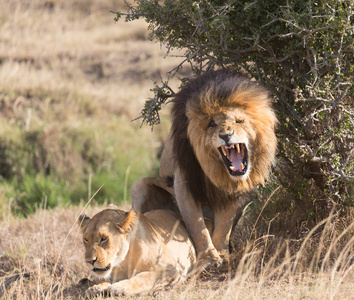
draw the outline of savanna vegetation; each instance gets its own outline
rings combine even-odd
[[[271,180],[252,194],[244,216],[234,231],[232,241],[233,255],[229,264],[218,270],[209,270],[175,288],[142,295],[141,299],[197,299],[202,297],[209,299],[351,299],[354,286],[353,160],[354,156],[353,45],[354,8],[351,0],[305,1],[137,1],[124,4],[122,0],[31,0],[10,1],[2,0],[0,15],[0,297],[11,299],[81,299],[92,278],[81,280],[91,274],[84,262],[81,235],[75,223],[81,212],[92,215],[110,203],[118,205],[129,201],[129,187],[136,178],[156,175],[161,145],[168,132],[168,106],[163,106],[178,88],[181,80],[213,68],[224,67],[246,73],[272,90],[280,123],[278,127],[279,151]],[[152,132],[148,125],[140,128],[140,121],[150,125],[161,123]],[[114,21],[115,16],[124,17],[135,22]],[[132,123],[141,113],[143,118]],[[113,15],[110,10],[124,13]]]
[[[105,201],[123,202],[129,200],[129,187],[136,179],[156,172],[158,151],[165,134],[162,126],[152,135],[149,128],[140,128],[139,122],[130,122],[138,116],[143,101],[150,92],[150,86],[173,66],[173,59],[163,60],[164,52],[159,46],[147,40],[146,26],[143,21],[133,26],[116,25],[112,14],[108,10],[123,8],[121,1],[37,1],[2,1],[0,19],[0,205],[2,213],[11,211],[24,216],[34,212],[36,207],[44,203],[48,207],[75,204],[87,199],[98,189],[95,200],[101,203]]]

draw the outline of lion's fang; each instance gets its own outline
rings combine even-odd
[[[224,156],[227,156],[226,151],[224,147],[221,147],[222,151]]]
[[[240,153],[240,148],[239,144],[236,144],[237,153]]]
[[[240,165],[241,170],[245,169],[244,168],[244,166],[242,162]]]
[[[237,170],[235,169],[237,168],[231,165],[229,168],[233,171]]]

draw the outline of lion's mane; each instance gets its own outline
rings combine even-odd
[[[274,130],[277,120],[274,112],[271,106],[272,100],[267,90],[256,83],[243,74],[219,70],[220,71],[209,72],[189,81],[176,95],[173,101],[172,116],[173,159],[180,169],[187,183],[188,188],[195,200],[208,205],[213,209],[226,206],[229,201],[234,201],[236,196],[249,191],[259,184],[263,184],[269,175],[276,151],[276,138]],[[252,167],[247,180],[234,180],[229,175],[219,159],[215,158],[215,153],[209,151],[204,144],[206,132],[206,127],[189,128],[191,118],[212,118],[213,114],[224,112],[234,107],[242,108],[253,128],[253,134],[249,133],[249,138],[251,153],[250,162]],[[194,131],[193,138],[198,140],[191,141],[190,131]],[[191,145],[198,145],[197,149]]]

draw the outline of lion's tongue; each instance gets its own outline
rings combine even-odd
[[[230,169],[233,171],[239,170],[237,171],[242,171],[244,167],[243,163],[243,159],[242,154],[240,151],[238,154],[235,148],[230,150],[230,154],[231,164]]]

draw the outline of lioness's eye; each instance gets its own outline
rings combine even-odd
[[[102,237],[100,241],[101,244],[107,242],[108,241],[108,237]]]
[[[86,245],[88,242],[89,241],[85,238],[83,238],[83,241]]]
[[[213,128],[215,128],[217,125],[214,120],[211,120],[208,125],[208,127]]]
[[[235,123],[242,124],[244,121],[245,120],[235,119]]]

